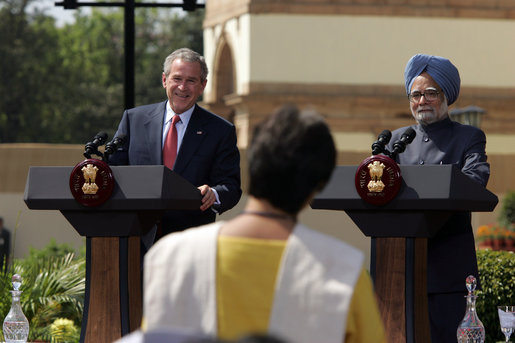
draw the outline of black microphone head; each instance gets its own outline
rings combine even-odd
[[[393,150],[391,154],[391,156],[394,160],[398,154],[404,152],[406,148],[406,146],[412,142],[416,135],[416,133],[414,129],[410,127],[404,131],[399,140],[394,143],[393,146]]]
[[[401,138],[406,144],[410,144],[412,142],[416,135],[416,131],[412,128],[410,127],[406,129],[402,135]]]
[[[125,142],[126,136],[126,134],[121,134],[117,136],[113,140],[114,143],[118,145],[117,146],[121,145]]]
[[[108,137],[107,133],[103,132],[105,131],[99,131],[95,136],[91,142],[87,142],[85,146],[85,150],[84,155],[87,158],[91,158],[91,154],[95,154],[99,155],[98,148],[99,146],[103,145],[106,141]]]
[[[379,134],[378,139],[379,140],[385,144],[388,144],[392,136],[392,134],[390,130],[384,130]]]
[[[106,144],[105,150],[105,154],[109,155],[114,153],[118,148],[119,146],[124,144],[126,137],[126,135],[125,134],[121,134],[117,136],[116,136],[112,141]]]
[[[390,131],[388,130],[383,130],[379,135],[377,140],[372,144],[372,154],[375,155],[386,152],[385,151],[385,149],[386,143],[387,145],[390,140],[392,135]]]
[[[108,135],[106,132],[102,131],[101,131],[97,133],[94,138],[94,142],[96,140],[98,141],[98,145],[102,145],[103,144],[107,141]]]

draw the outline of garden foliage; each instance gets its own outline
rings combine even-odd
[[[11,296],[9,292],[12,288],[11,279],[13,274],[22,275],[23,281],[20,288],[23,292],[20,299],[23,311],[29,322],[30,328],[29,341],[39,340],[57,342],[65,342],[55,338],[51,334],[63,336],[62,331],[56,330],[56,325],[52,326],[55,321],[62,318],[70,320],[76,328],[67,331],[74,333],[73,337],[68,335],[69,342],[77,342],[79,338],[84,302],[85,280],[85,258],[77,256],[73,250],[65,245],[58,245],[54,242],[42,250],[32,249],[28,257],[24,259],[15,259],[9,267],[0,273],[0,319],[3,321],[11,306]],[[4,340],[2,335],[0,341]]]
[[[515,305],[515,295],[513,294],[515,287],[515,255],[513,252],[487,250],[477,250],[480,281],[482,289],[477,292],[477,296],[476,307],[478,315],[485,327],[486,333],[486,342],[493,342],[504,341],[504,336],[500,330],[499,320],[497,312],[497,306],[502,305]]]

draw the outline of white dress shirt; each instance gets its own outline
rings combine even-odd
[[[177,152],[179,151],[185,132],[193,112],[195,105],[183,113],[178,114],[181,120],[176,123],[177,135]],[[164,117],[163,129],[162,136],[162,148],[164,145],[173,116],[177,114],[171,109],[169,101],[167,101],[166,106],[166,113]]]

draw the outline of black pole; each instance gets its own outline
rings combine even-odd
[[[124,93],[125,109],[134,108],[135,88],[135,74],[134,76],[135,69],[134,64],[135,66],[135,0],[126,0],[124,10],[124,23],[125,27],[124,32],[125,56],[125,72]]]
[[[113,6],[124,7],[124,38],[125,60],[124,66],[125,70],[124,97],[125,109],[133,108],[135,105],[135,43],[135,7],[164,7],[168,8],[177,7],[181,7],[187,11],[193,11],[197,8],[205,8],[205,4],[197,4],[197,0],[184,0],[178,3],[136,3],[135,0],[125,0],[125,2],[80,2],[77,0],[63,0],[54,4],[57,6],[62,6],[66,9],[76,9],[81,6],[100,7],[111,7]]]

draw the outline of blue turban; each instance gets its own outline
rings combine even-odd
[[[438,56],[434,56],[422,54],[417,54],[410,59],[407,64],[404,72],[406,92],[409,94],[413,83],[416,77],[426,71],[442,89],[448,101],[448,106],[455,102],[458,97],[460,89],[460,77],[457,69],[448,59]]]

